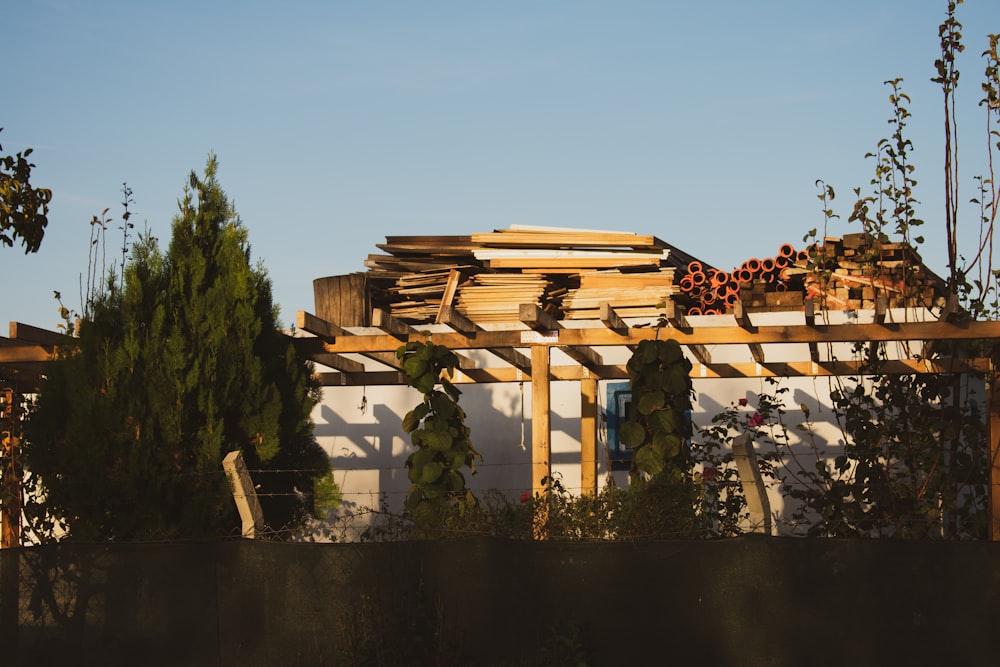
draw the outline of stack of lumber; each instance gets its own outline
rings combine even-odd
[[[663,302],[677,292],[673,284],[673,271],[693,259],[654,236],[622,232],[544,227],[513,226],[509,229],[463,236],[392,236],[377,246],[384,254],[370,254],[366,262],[374,307],[388,309],[393,316],[413,323],[432,322],[443,306],[454,306],[459,312],[477,322],[518,321],[520,303],[533,303],[556,315],[576,318],[595,317],[601,301],[607,301],[626,316],[645,317],[660,314]]]
[[[456,309],[468,318],[476,322],[505,322],[518,320],[520,304],[534,304],[544,308],[548,300],[545,294],[550,284],[543,276],[514,273],[479,273],[461,286],[456,297]]]
[[[598,319],[601,303],[610,303],[621,317],[655,317],[662,314],[665,302],[672,299],[679,291],[673,280],[675,269],[671,267],[663,267],[654,272],[626,273],[619,271],[598,271],[580,274],[578,288],[568,290],[561,304],[565,319]]]
[[[944,281],[924,266],[918,253],[908,244],[879,241],[870,235],[861,233],[848,235],[841,238],[827,237],[822,245],[814,246],[810,251],[811,264],[799,262],[797,266],[803,273],[805,296],[813,298],[827,309],[873,309],[877,297],[885,296],[888,308],[909,307],[933,307],[945,291]]]

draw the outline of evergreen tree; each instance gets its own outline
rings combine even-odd
[[[65,518],[73,537],[81,539],[121,539],[219,536],[231,533],[238,524],[229,485],[220,463],[229,450],[241,449],[260,489],[265,519],[275,530],[287,527],[318,511],[315,487],[328,488],[329,459],[314,440],[310,413],[319,396],[307,361],[299,357],[290,339],[280,330],[269,281],[262,267],[252,268],[246,230],[216,180],[217,160],[210,156],[203,180],[192,173],[173,226],[172,239],[165,256],[147,232],[135,245],[120,285],[113,280],[89,307],[90,317],[80,326],[78,348],[54,364],[26,426],[28,467],[44,484],[47,510]]]

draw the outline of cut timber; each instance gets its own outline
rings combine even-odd
[[[570,231],[553,229],[533,231],[523,230],[502,230],[490,233],[477,233],[470,236],[473,242],[484,246],[534,248],[606,248],[619,247],[646,250],[658,249],[655,237],[650,235],[640,236],[630,233],[607,232]]]

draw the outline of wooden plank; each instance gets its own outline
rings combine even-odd
[[[629,330],[629,326],[621,318],[609,303],[602,303],[599,307],[600,314],[599,319],[605,327],[619,335],[624,336],[628,334]]]
[[[532,398],[531,403],[532,425],[532,494],[542,501],[535,503],[535,515],[533,519],[533,535],[535,539],[546,539],[548,535],[547,499],[552,487],[551,446],[551,410],[549,369],[550,363],[550,349],[543,345],[536,345],[531,348],[531,380]]]
[[[462,277],[462,272],[457,269],[451,269],[447,280],[441,302],[439,305],[435,320],[440,323],[444,309],[451,308],[459,283]]]
[[[596,377],[587,377],[580,380],[581,416],[580,424],[581,428],[580,442],[581,446],[581,491],[583,495],[596,496],[597,492],[597,458],[598,442],[597,437],[598,415],[597,395],[598,389],[598,382]]]
[[[491,269],[543,269],[547,272],[557,273],[561,270],[569,269],[575,272],[581,269],[650,266],[658,266],[661,258],[645,257],[630,257],[626,255],[616,257],[603,257],[585,258],[581,257],[559,258],[533,258],[529,257],[521,258],[498,258],[486,262]]]
[[[338,354],[322,353],[316,353],[311,356],[312,360],[317,363],[334,370],[349,373],[363,373],[365,369],[364,363],[349,359]]]
[[[459,332],[468,335],[473,335],[478,331],[483,331],[478,325],[464,316],[452,307],[448,307],[439,315],[438,322],[447,325]],[[530,359],[520,352],[512,347],[499,347],[488,350],[520,371],[526,373],[530,372]]]
[[[735,305],[734,314],[739,325],[744,329],[751,333],[757,330],[751,322],[748,314],[743,306],[742,301],[737,301]],[[763,349],[759,343],[753,342],[748,344],[751,355],[755,362],[760,363],[764,363],[764,356]]]
[[[9,322],[9,338],[13,340],[31,343],[46,346],[61,346],[74,343],[75,339],[63,333],[40,328],[18,322]]]
[[[471,235],[472,242],[483,246],[500,247],[545,248],[553,247],[562,248],[572,247],[579,248],[593,247],[597,248],[618,247],[633,248],[639,250],[657,248],[654,235],[641,236],[630,233],[615,232],[557,231],[502,230],[489,233],[475,233]]]

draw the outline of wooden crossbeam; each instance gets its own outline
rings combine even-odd
[[[481,327],[460,313],[454,307],[450,306],[440,311],[437,322],[448,326],[457,332],[471,336],[484,331]],[[528,357],[512,347],[505,346],[489,349],[489,351],[523,373],[530,373],[531,363]]]
[[[862,371],[862,361],[827,361],[816,363],[809,361],[759,363],[752,362],[693,364],[690,376],[693,380],[731,378],[795,377],[827,377],[856,375]],[[926,361],[914,359],[886,361],[879,372],[886,375],[985,372],[990,369],[989,360],[984,358],[971,359]],[[405,375],[394,371],[370,371],[363,373],[316,373],[323,386],[358,385],[374,386],[407,384]],[[550,366],[550,377],[556,381],[579,381],[599,375],[602,379],[630,379],[625,364],[601,366],[595,374],[580,365]],[[496,367],[456,371],[451,381],[458,384],[519,382],[525,377],[512,367]]]
[[[298,311],[296,321],[296,327],[301,330],[315,335],[323,342],[329,344],[335,344],[338,339],[348,337],[359,337],[336,325],[305,311]],[[402,366],[394,350],[374,351],[360,350],[359,354],[397,370],[401,370]],[[333,361],[333,357],[326,357],[326,361],[317,360],[317,362],[347,372],[353,372],[339,366],[350,366],[351,360],[343,358],[335,362],[337,366],[332,365],[327,361]],[[309,339],[295,338],[296,344],[301,347],[310,344],[301,342]]]
[[[750,322],[749,315],[746,311],[742,301],[737,301],[734,310],[734,314],[740,327],[747,331],[752,333],[756,331],[756,327]],[[748,344],[752,357],[756,363],[764,363],[764,355],[762,346],[758,343],[752,342]]]

